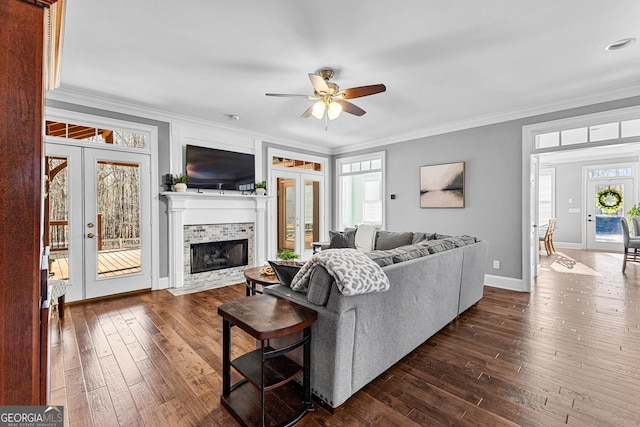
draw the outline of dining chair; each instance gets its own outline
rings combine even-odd
[[[625,217],[621,217],[621,221],[623,238],[624,248],[624,252],[622,268],[622,272],[625,273],[626,265],[627,261],[637,261],[638,254],[637,250],[640,249],[640,237],[631,237],[630,235],[628,223]],[[633,252],[629,253],[629,249],[633,249]]]
[[[555,248],[553,242],[553,234],[556,227],[557,222],[557,218],[551,218],[546,229],[544,236],[539,236],[539,240],[540,244],[544,243],[544,246],[548,256],[553,253],[555,253]]]

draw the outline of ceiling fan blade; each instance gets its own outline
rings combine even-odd
[[[379,93],[386,91],[386,86],[383,84],[377,84],[373,85],[363,86],[345,89],[341,91],[344,95],[344,99],[350,99],[367,96]]]
[[[294,94],[287,94],[271,93],[267,93],[264,95],[268,96],[281,97],[308,97],[308,95]]]
[[[311,116],[312,114],[313,109],[313,105],[312,105],[302,113],[301,118],[307,118]]]
[[[341,105],[343,111],[357,116],[361,116],[365,114],[367,112],[365,111],[359,107],[347,101],[341,100],[335,100],[333,101]]]
[[[310,73],[308,75],[312,85],[313,85],[315,91],[319,93],[329,93],[330,90],[324,79],[319,75]]]

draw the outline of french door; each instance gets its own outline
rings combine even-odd
[[[296,252],[304,259],[308,259],[312,254],[312,242],[319,241],[322,235],[322,228],[324,224],[324,208],[322,204],[324,197],[324,176],[312,174],[273,170],[272,183],[269,188],[277,188],[276,207],[276,230],[277,252],[281,252],[286,249]]]
[[[635,203],[634,191],[633,187],[634,181],[632,178],[610,178],[612,179],[592,180],[587,181],[587,194],[586,243],[587,249],[603,250],[608,251],[621,251],[623,242],[622,237],[622,231],[620,219]],[[617,190],[622,194],[622,206],[614,212],[604,212],[598,208],[596,204],[598,193],[609,188]]]
[[[143,289],[151,287],[150,155],[51,143],[46,143],[46,171],[48,178],[48,189],[45,204],[45,240],[50,247],[50,271],[55,278],[67,281],[67,300],[71,301],[104,296]]]

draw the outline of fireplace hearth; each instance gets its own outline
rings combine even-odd
[[[191,274],[225,269],[235,267],[240,267],[248,265],[248,239],[237,239],[239,240],[218,241],[214,242],[194,243],[190,244],[191,260]]]

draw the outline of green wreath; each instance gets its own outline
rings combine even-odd
[[[600,191],[596,195],[596,207],[600,209],[603,213],[614,213],[623,207],[623,198],[622,194],[619,190],[609,187],[605,189]]]

